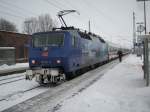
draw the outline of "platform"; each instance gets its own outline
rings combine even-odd
[[[150,110],[150,87],[146,87],[145,85],[145,81],[143,78],[142,61],[140,57],[136,57],[135,55],[129,55],[129,56],[116,66],[110,70],[100,79],[88,88],[79,94],[72,98],[65,101],[60,104],[61,106],[58,110],[57,112],[149,112]]]

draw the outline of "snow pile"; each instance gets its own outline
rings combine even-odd
[[[27,69],[29,66],[29,64],[27,63],[16,63],[18,64],[8,66],[7,64],[1,65],[0,68],[0,74],[9,72],[13,72],[14,71]]]
[[[4,64],[0,66],[0,69],[3,69],[8,67],[8,65],[6,64]]]
[[[133,55],[131,55],[127,58],[121,63],[116,66],[112,69],[107,72],[101,79],[91,86],[84,91],[82,92],[70,99],[66,100],[60,104],[61,106],[59,110],[56,111],[59,112],[150,112],[150,87],[146,87],[145,85],[145,81],[143,80],[142,61],[141,59]]]

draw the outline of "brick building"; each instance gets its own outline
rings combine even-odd
[[[30,35],[17,33],[4,31],[0,31],[0,47],[14,47],[15,49],[15,58],[16,62],[26,62],[28,58],[28,48],[26,46],[28,43],[28,41],[30,37]]]

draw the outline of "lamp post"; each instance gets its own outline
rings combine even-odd
[[[146,84],[148,87],[149,83],[149,58],[148,45],[148,39],[146,38],[144,38],[143,45],[143,50],[144,64],[144,79],[146,79]],[[144,3],[144,24],[145,28],[144,26],[145,32],[145,37],[147,32],[146,21],[147,23],[146,18],[146,1],[150,1],[150,0],[137,0],[137,2],[143,1]]]
[[[137,0],[137,2],[144,2],[144,21],[145,31],[145,35],[147,33],[147,29],[146,24],[147,20],[146,22],[146,1],[150,1],[150,0]]]
[[[134,48],[133,49],[135,54],[135,50],[136,38],[136,32],[135,28],[136,30],[135,25],[135,12],[133,12],[133,46]]]

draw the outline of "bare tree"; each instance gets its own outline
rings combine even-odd
[[[51,17],[51,15],[50,17],[47,13],[46,15],[43,15],[39,16],[38,20],[39,24],[39,31],[45,32],[46,31],[51,31],[52,29],[55,25],[53,19]]]
[[[42,32],[51,31],[53,27],[56,27],[57,23],[56,21],[52,19],[50,15],[46,14],[44,15],[42,15],[37,18],[30,18],[25,20],[24,23],[23,28],[24,26],[24,32],[28,34],[31,34],[37,32]]]
[[[28,18],[30,19],[26,19],[24,22],[24,27],[23,25],[24,31],[24,33],[31,34],[37,32],[38,28],[38,22],[36,18]]]
[[[15,24],[11,22],[9,22],[9,21],[2,18],[0,18],[0,30],[8,31],[17,32],[18,31]]]

